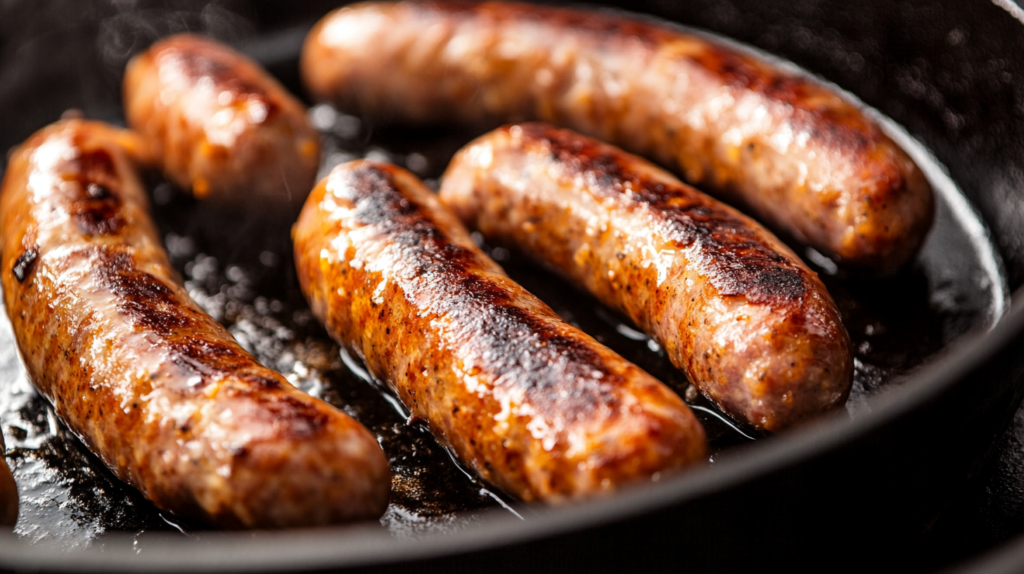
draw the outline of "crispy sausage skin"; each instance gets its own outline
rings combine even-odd
[[[623,313],[664,347],[673,364],[685,371],[696,386],[734,418],[764,430],[776,431],[845,402],[852,385],[851,345],[836,306],[818,278],[782,243],[750,218],[684,184],[647,161],[590,138],[542,124],[525,124],[498,129],[472,142],[455,156],[443,177],[440,197],[467,225],[477,228],[486,236],[521,249],[587,289],[607,305]]]
[[[152,147],[153,157],[171,180],[199,198],[233,207],[257,204],[300,206],[315,180],[319,162],[319,136],[308,122],[304,106],[256,64],[233,50],[207,39],[191,35],[178,35],[164,39],[130,61],[124,77],[123,96],[128,124],[146,138]]]
[[[134,486],[159,507],[225,527],[280,527],[324,524],[380,516],[387,504],[390,488],[388,463],[373,436],[361,425],[328,404],[304,394],[242,349],[225,329],[202,311],[179,285],[150,218],[144,190],[121,144],[133,136],[100,123],[73,120],[57,123],[33,135],[12,155],[0,195],[0,221],[2,225],[2,278],[5,306],[30,378],[66,424],[121,478]]]
[[[550,308],[514,282],[472,242],[467,231],[422,183],[407,171],[385,164],[359,160],[338,167],[312,191],[292,232],[301,286],[313,310],[338,342],[361,358],[371,374],[390,386],[415,417],[426,421],[435,435],[485,479],[521,499],[558,502],[608,491],[624,483],[697,462],[707,454],[704,430],[684,402],[663,384],[558,317]]]
[[[504,2],[378,2],[344,7],[324,17],[307,38],[301,61],[303,79],[314,97],[371,117],[403,122],[452,122],[490,127],[506,122],[542,120],[577,130],[674,167],[695,185],[720,192],[724,199],[747,206],[757,217],[848,266],[887,271],[898,268],[915,255],[933,221],[933,192],[917,166],[860,108],[810,78],[782,70],[746,52],[668,25],[613,12],[596,12]]]

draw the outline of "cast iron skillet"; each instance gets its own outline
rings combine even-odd
[[[994,325],[982,319],[956,328],[972,328],[884,392],[867,396],[853,418],[842,412],[752,446],[729,449],[710,467],[624,492],[612,498],[560,509],[530,508],[527,521],[500,510],[476,517],[471,528],[399,540],[372,526],[265,533],[205,533],[193,538],[150,535],[140,545],[113,542],[74,552],[56,552],[45,545],[27,545],[10,536],[0,537],[0,564],[15,568],[92,571],[147,569],[203,571],[366,568],[389,572],[412,567],[430,570],[598,569],[660,567],[727,570],[754,567],[860,570],[884,560],[886,568],[924,568],[941,561],[941,549],[929,547],[928,533],[946,505],[984,464],[994,439],[1005,427],[1024,393],[1024,302],[1015,296]],[[1024,64],[1013,59],[1024,52],[1023,14],[1006,0],[924,2],[804,0],[789,2],[694,0],[683,5],[655,2],[628,5],[630,9],[720,33],[790,60],[849,91],[893,120],[930,149],[988,228],[962,228],[996,247],[988,279],[1006,282],[995,289],[1017,290],[1024,281],[1023,174],[1017,164],[1024,156]],[[294,86],[295,34],[285,28],[307,24],[334,6],[328,2],[212,4],[204,7],[190,0],[108,5],[24,0],[0,7],[5,57],[0,76],[0,142],[6,149],[73,106],[103,120],[117,100],[115,63],[126,53],[140,48],[137,37],[115,36],[98,45],[94,36],[111,17],[136,19],[142,37],[164,34],[167,13],[196,28],[238,40],[283,79]],[[912,275],[887,281],[833,280],[884,300],[885,291],[915,281]],[[957,259],[958,245],[949,244],[948,270],[974,273],[978,266]],[[944,327],[925,323],[913,336],[929,338],[928,329]],[[951,278],[953,283],[985,279],[982,275]],[[947,216],[958,210],[955,199],[946,199]],[[926,290],[934,297],[944,286],[929,284]],[[972,305],[954,297],[948,305]],[[113,8],[132,9],[114,16]]]

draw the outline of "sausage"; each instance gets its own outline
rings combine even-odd
[[[137,488],[158,507],[219,526],[263,528],[316,525],[381,516],[387,504],[390,487],[388,463],[375,439],[364,427],[333,407],[294,388],[283,376],[259,364],[224,328],[203,312],[180,286],[148,213],[144,190],[123,145],[134,146],[131,134],[96,122],[69,119],[33,134],[11,157],[0,195],[0,272],[5,304],[29,377],[64,422],[117,476]]]
[[[733,418],[766,431],[777,431],[844,403],[852,386],[851,344],[837,308],[820,280],[780,241],[750,218],[686,185],[645,160],[579,134],[539,123],[505,127],[480,137],[457,153],[443,176],[440,198],[467,224],[493,239],[519,248],[593,293],[600,301],[622,313],[662,345],[673,364],[685,371],[695,386]]]
[[[669,25],[617,12],[596,12],[504,2],[378,2],[344,7],[324,17],[308,35],[301,59],[302,78],[312,95],[349,111],[386,121],[429,123],[450,122],[490,128],[506,122],[541,120],[577,130],[676,168],[695,186],[718,191],[723,199],[747,207],[757,217],[849,267],[877,271],[895,270],[913,258],[934,218],[933,192],[917,166],[859,107],[809,77],[773,65],[743,49]]]
[[[164,39],[130,61],[123,81],[123,98],[127,123],[145,137],[152,147],[152,158],[172,181],[201,199],[230,207],[245,207],[254,203],[268,210],[290,206],[298,208],[315,181],[319,163],[319,136],[307,119],[305,107],[256,64],[237,52],[205,38],[184,34]]]
[[[368,160],[341,164],[312,191],[292,232],[301,287],[314,313],[341,345],[363,360],[370,374],[390,387],[415,418],[425,421],[436,437],[485,480],[525,501],[538,500],[556,503],[610,491],[624,484],[697,462],[706,456],[706,438],[702,427],[685,403],[663,384],[557,316],[550,308],[517,284],[473,243],[466,229],[417,178],[401,168]]]

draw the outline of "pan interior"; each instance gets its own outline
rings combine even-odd
[[[154,214],[170,254],[192,296],[267,365],[284,373],[297,386],[342,408],[372,430],[386,451],[393,470],[392,502],[380,525],[395,538],[464,530],[479,521],[479,511],[499,509],[529,521],[534,513],[471,477],[420,425],[410,424],[402,406],[367,375],[360,364],[343,355],[316,322],[298,290],[292,262],[288,222],[266,214],[228,214],[211,212],[155,175],[148,179]],[[912,153],[939,193],[936,224],[917,260],[899,276],[875,279],[846,276],[819,254],[794,246],[822,277],[839,306],[855,347],[855,382],[847,410],[853,418],[871,409],[870,398],[904,381],[918,367],[968,331],[992,324],[1007,308],[1007,282],[985,226],[940,164],[921,146],[891,122],[884,121],[890,134]],[[133,544],[143,543],[147,533],[175,533],[200,538],[204,528],[161,512],[111,474],[58,420],[47,403],[33,391],[18,357],[8,321],[4,316],[0,323],[0,422],[21,496],[21,514],[14,533],[26,542],[48,541],[64,548],[126,544],[126,538],[105,536],[113,532],[135,533]],[[759,440],[754,432],[733,423],[691,389],[684,375],[672,367],[657,344],[592,299],[515,253],[476,238],[511,275],[565,318],[671,386],[695,409],[711,439],[710,465],[725,451]],[[316,106],[309,113],[325,139],[322,174],[340,162],[363,157],[390,161],[409,168],[434,186],[452,154],[478,133],[378,128],[326,106]],[[93,114],[98,118],[119,118],[118,102],[110,101]],[[295,53],[285,55],[294,65]]]

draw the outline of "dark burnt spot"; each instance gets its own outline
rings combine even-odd
[[[774,301],[801,299],[810,289],[804,271],[786,257],[774,250],[761,236],[764,232],[751,221],[738,217],[698,191],[681,183],[675,185],[653,182],[630,169],[628,156],[619,150],[569,131],[538,124],[521,125],[525,137],[545,143],[562,165],[568,178],[582,177],[588,180],[593,195],[620,201],[626,209],[647,211],[659,225],[661,234],[681,248],[699,244],[704,272],[723,296],[743,296],[754,303],[770,303]]]
[[[117,233],[123,227],[125,223],[120,211],[121,205],[119,199],[115,197],[109,197],[104,199],[91,199],[77,200],[71,203],[70,212],[79,230],[85,235],[105,235]]]
[[[112,156],[103,148],[93,150],[80,150],[76,156],[67,162],[68,174],[77,182],[80,190],[78,197],[72,200],[69,206],[69,212],[80,232],[87,235],[105,235],[117,233],[125,224],[121,211],[122,203],[116,191],[121,184]]]
[[[97,264],[91,269],[98,282],[114,294],[118,311],[132,320],[138,328],[151,330],[161,334],[169,334],[175,330],[187,327],[192,322],[174,296],[174,291],[161,281],[136,266],[133,256],[130,252],[119,250],[98,250]]]
[[[31,272],[38,257],[38,248],[33,246],[22,253],[16,260],[12,268],[12,272],[14,276],[19,283],[23,283]]]

